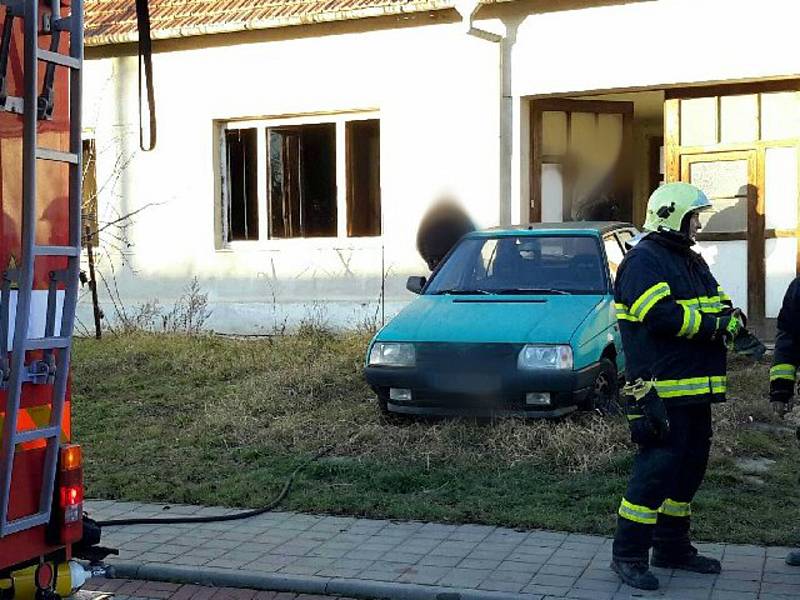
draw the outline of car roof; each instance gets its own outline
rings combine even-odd
[[[589,235],[595,233],[603,235],[616,230],[635,227],[630,223],[615,221],[576,221],[572,222],[548,223],[534,223],[506,226],[498,226],[474,232],[470,235],[482,236],[500,234],[508,234],[543,235],[551,233],[565,233]]]

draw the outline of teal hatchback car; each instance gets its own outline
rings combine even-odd
[[[578,222],[499,228],[473,232],[460,240],[429,278],[409,277],[407,289],[420,295],[377,333],[367,351],[365,376],[385,412],[421,415],[436,415],[556,417],[578,410],[612,410],[616,403],[624,361],[613,299],[613,277],[626,249],[625,243],[637,233],[631,224]]]

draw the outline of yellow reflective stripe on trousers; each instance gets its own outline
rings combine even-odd
[[[722,394],[726,393],[727,389],[727,376],[711,376],[710,379],[711,390],[712,394]]]
[[[623,498],[620,505],[618,513],[621,517],[639,523],[652,525],[656,524],[657,518],[657,511],[644,506],[636,505]]]
[[[639,322],[634,316],[630,314],[628,307],[624,304],[620,303],[615,303],[616,312],[616,316],[618,320],[626,320],[634,322]]]
[[[699,331],[702,320],[702,316],[699,311],[686,305],[683,306],[684,316],[682,326],[678,333],[678,336],[692,338]]]
[[[691,516],[691,503],[685,502],[678,502],[671,499],[666,499],[657,512],[670,516],[677,517],[687,517]]]
[[[796,366],[786,363],[774,364],[770,370],[770,381],[784,379],[792,381],[795,381],[796,375]]]
[[[662,299],[670,295],[671,291],[669,285],[665,282],[659,282],[644,292],[631,306],[630,313],[639,320],[643,321],[646,316],[655,304]]]
[[[654,384],[658,393],[661,398],[668,398],[708,394],[722,394],[726,392],[727,388],[727,376],[711,376],[709,377],[698,377],[682,379],[668,380],[656,380]]]

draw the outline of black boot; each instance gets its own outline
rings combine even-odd
[[[800,550],[790,551],[786,557],[785,561],[787,565],[794,566],[800,566]]]
[[[647,562],[625,562],[612,559],[611,568],[621,579],[626,584],[637,589],[648,590],[657,590],[659,587],[659,580],[650,571]]]
[[[683,570],[704,574],[717,574],[721,572],[721,563],[716,559],[700,555],[696,551],[680,555],[666,555],[654,550],[650,564],[654,567]]]

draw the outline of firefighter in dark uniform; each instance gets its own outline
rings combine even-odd
[[[648,566],[687,570],[700,573],[720,573],[720,561],[700,555],[689,541],[691,502],[705,475],[712,437],[711,404],[726,400],[727,349],[744,325],[743,314],[734,308],[701,256],[692,247],[700,225],[698,213],[712,206],[702,190],[686,183],[672,183],[661,186],[649,199],[643,237],[638,240],[619,266],[615,286],[615,301],[626,360],[625,404],[632,439],[639,447],[628,486],[620,506],[611,567],[625,583],[639,589],[656,590],[660,584]]]
[[[783,303],[778,315],[774,357],[770,373],[770,400],[777,413],[783,414],[792,408],[795,393],[797,368],[800,363],[800,278],[796,278],[790,285],[784,297]],[[800,566],[800,551],[795,550],[789,553],[786,558],[786,563],[792,566]]]

